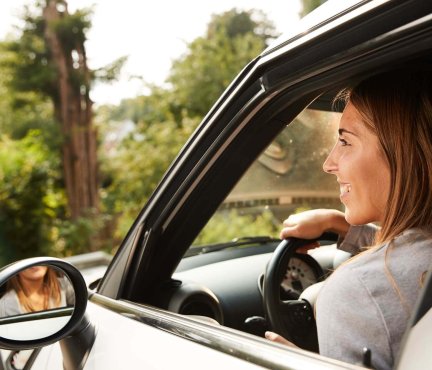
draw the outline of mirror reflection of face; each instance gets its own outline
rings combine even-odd
[[[27,269],[23,271],[18,274],[21,280],[21,281],[25,282],[26,281],[30,281],[34,282],[43,280],[47,272],[48,268],[47,266],[35,266]]]
[[[73,287],[67,275],[57,267],[40,265],[25,268],[9,278],[4,284],[0,292],[0,337],[17,340],[32,340],[49,336],[61,329],[68,323],[74,310],[75,296]]]

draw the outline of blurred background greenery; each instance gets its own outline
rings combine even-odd
[[[149,94],[121,101],[118,105],[93,106],[88,94],[97,81],[114,81],[126,59],[121,58],[98,70],[90,70],[87,65],[85,45],[86,36],[91,26],[91,11],[83,9],[69,14],[65,0],[36,1],[24,14],[22,26],[18,37],[0,42],[0,265],[22,258],[41,255],[64,256],[99,250],[114,252],[133,221],[183,144],[230,82],[248,62],[258,55],[278,33],[270,20],[258,10],[245,11],[236,9],[213,15],[205,33],[188,44],[186,53],[174,60],[165,86],[149,86]],[[213,242],[212,233],[221,233],[220,229],[248,227],[250,220],[241,225],[215,220],[208,233],[200,234],[200,243]],[[255,223],[261,227],[263,236],[273,230],[265,216]],[[320,1],[304,0],[302,16],[319,5]]]

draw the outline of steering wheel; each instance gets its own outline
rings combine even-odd
[[[282,300],[280,296],[281,282],[285,273],[290,260],[295,254],[296,250],[301,247],[319,240],[337,241],[337,235],[332,233],[325,233],[318,238],[310,240],[291,238],[282,241],[275,250],[266,268],[264,276],[263,290],[264,308],[271,328],[280,335],[302,348],[316,352],[318,352],[318,343],[316,326],[313,309],[307,301],[302,299],[294,300]]]

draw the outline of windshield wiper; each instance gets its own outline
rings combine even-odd
[[[242,246],[261,244],[264,244],[272,242],[280,242],[280,239],[273,238],[268,236],[256,236],[254,237],[248,237],[236,238],[231,241],[223,243],[212,244],[203,246],[193,246],[185,253],[184,257],[196,256],[196,255],[209,253],[219,251],[230,248]]]

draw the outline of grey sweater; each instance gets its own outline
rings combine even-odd
[[[5,317],[17,315],[25,313],[23,309],[20,304],[16,291],[12,289],[6,292],[0,299],[0,317]],[[63,307],[69,305],[73,305],[75,302],[75,296],[74,291],[71,285],[66,278],[59,278],[60,288],[61,289],[60,294],[60,303],[59,307]],[[49,308],[55,308],[56,306],[50,297]]]
[[[430,267],[432,259],[432,241],[421,230],[413,229],[404,232],[390,243],[360,255],[338,268],[327,280],[317,299],[316,315],[320,354],[333,358],[356,364],[362,364],[362,348],[366,347],[372,350],[372,366],[376,369],[391,369],[397,357],[403,335],[421,287],[422,274]],[[351,227],[340,248],[354,253],[360,247],[372,244],[375,229],[367,226]]]

